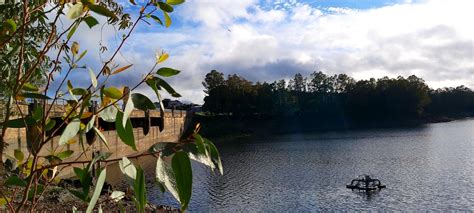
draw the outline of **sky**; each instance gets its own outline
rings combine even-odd
[[[128,71],[112,76],[109,81],[113,85],[133,85],[141,80],[154,64],[156,52],[167,51],[171,57],[162,66],[175,68],[182,71],[179,75],[167,79],[174,88],[183,96],[180,100],[202,104],[205,95],[202,84],[205,74],[215,69],[226,74],[237,74],[249,80],[269,82],[280,79],[289,79],[296,73],[301,73],[306,76],[315,71],[322,71],[329,75],[344,73],[357,79],[379,78],[385,76],[393,77],[415,75],[424,79],[431,88],[447,87],[464,85],[474,89],[474,27],[472,27],[474,0],[468,0],[203,0],[187,0],[185,4],[176,7],[171,16],[174,22],[170,28],[165,28],[154,23],[150,25],[142,23],[124,47],[114,62],[118,66],[134,64]],[[117,45],[123,32],[107,26],[88,29],[85,25],[80,27],[72,40],[78,41],[83,49],[88,49],[88,54],[84,60],[92,69],[99,69],[101,61],[105,60],[108,53],[99,56],[97,43],[101,42],[112,50]],[[83,77],[79,72],[71,74],[71,78],[81,84],[87,83],[88,79]],[[125,10],[135,14],[140,9],[124,1]],[[152,91],[144,87],[139,87],[138,91],[152,96]]]

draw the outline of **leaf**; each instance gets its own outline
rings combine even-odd
[[[48,161],[50,165],[54,165],[58,164],[62,162],[62,161],[63,160],[58,157],[53,155],[49,155],[45,157]]]
[[[55,127],[56,123],[56,121],[52,119],[48,119],[46,123],[45,131],[49,131],[53,129]]]
[[[87,54],[87,50],[86,50],[82,52],[76,61],[77,62],[78,62]]]
[[[33,91],[38,91],[38,87],[37,87],[34,85],[30,83],[25,83],[22,88],[23,90],[27,91],[31,91],[35,92]]]
[[[106,176],[106,168],[105,168],[101,171],[96,183],[96,187],[95,188],[92,196],[86,211],[86,213],[90,213],[92,212],[97,201],[100,196],[103,186],[105,182]]]
[[[187,207],[191,198],[192,188],[192,172],[190,160],[188,156],[185,152],[179,151],[174,154],[171,165],[175,176],[176,184],[177,188],[182,211],[186,210]]]
[[[101,141],[105,144],[105,146],[109,149],[107,140],[106,139],[106,138],[100,130],[95,127],[91,128],[94,130],[99,137]]]
[[[142,94],[138,93],[134,93],[132,94],[131,95],[131,99],[135,108],[146,111],[147,110],[152,110],[156,109],[156,107],[152,101],[146,96]]]
[[[163,24],[162,20],[158,17],[154,15],[149,16],[155,20],[155,21],[161,25],[163,25]]]
[[[208,150],[211,156],[211,158],[214,163],[219,170],[220,174],[223,175],[223,168],[221,160],[219,153],[217,149],[213,143],[207,139],[204,139],[204,142],[208,148]]]
[[[94,27],[96,25],[100,23],[92,16],[88,16],[84,18],[84,20],[89,27],[90,28]]]
[[[125,126],[129,117],[132,112],[134,108],[134,104],[131,98],[131,96],[129,96],[125,106],[125,108],[123,113],[122,124],[125,129]]]
[[[174,10],[172,6],[163,2],[158,2],[158,4],[159,8],[165,12],[171,13]]]
[[[60,158],[62,160],[66,159],[72,155],[75,152],[71,150],[68,150],[61,152],[57,154],[56,153],[56,157]]]
[[[13,19],[8,19],[5,21],[5,25],[7,25],[10,29],[11,32],[15,32],[17,29],[17,25]]]
[[[12,200],[9,198],[0,198],[0,207],[1,207],[5,205]]]
[[[90,76],[91,82],[94,88],[96,88],[98,83],[97,80],[97,79],[92,69],[91,68],[87,69],[89,70],[89,74]]]
[[[164,12],[165,22],[165,26],[166,28],[170,27],[170,26],[172,22],[172,21],[168,13]]]
[[[75,88],[71,90],[70,90],[73,95],[78,95],[83,96],[87,94],[88,93],[86,89],[82,88]]]
[[[115,87],[107,87],[109,88],[104,88],[103,91],[104,95],[105,95],[113,99],[118,99],[122,98],[122,92],[118,89]]]
[[[83,9],[83,4],[80,2],[79,2],[77,3],[71,7],[69,9],[66,15],[66,17],[70,19],[75,19],[82,15]]]
[[[96,115],[93,115],[92,117],[87,124],[85,129],[84,132],[88,132],[94,127]]]
[[[31,126],[35,124],[36,124],[36,120],[31,117],[27,117],[25,118],[21,118],[10,120],[7,123],[7,127],[12,128],[23,128],[27,126]]]
[[[166,3],[172,5],[177,5],[181,4],[185,2],[185,0],[167,0]]]
[[[22,162],[24,159],[24,155],[22,151],[18,149],[15,149],[14,151],[14,155],[16,159],[20,162]]]
[[[167,82],[160,78],[156,77],[156,82],[157,86],[158,86],[165,89],[171,96],[176,97],[181,97],[181,95],[176,92]]]
[[[21,93],[23,94],[19,95],[25,98],[40,99],[47,99],[47,100],[51,99],[51,98],[42,94],[34,93]]]
[[[25,187],[27,186],[27,182],[26,181],[19,178],[18,176],[14,175],[12,176],[10,176],[4,183],[5,186],[18,186]]]
[[[131,147],[132,147],[133,150],[137,151],[137,150],[134,139],[133,128],[130,119],[127,119],[125,127],[124,126],[122,123],[123,117],[123,112],[118,111],[117,114],[115,124],[116,129],[117,133],[122,141],[127,145]]]
[[[124,71],[134,65],[132,64],[119,68],[110,74],[113,75],[119,73],[123,71]]]
[[[137,206],[138,212],[145,212],[145,208],[147,201],[146,197],[145,180],[144,171],[139,166],[136,173],[137,174],[136,177],[134,184],[134,188],[135,198],[138,205]]]
[[[32,116],[32,118],[38,122],[43,118],[43,108],[40,106],[36,107],[35,106]]]
[[[158,69],[157,74],[162,76],[164,77],[168,77],[176,75],[180,73],[180,72],[181,71],[170,68],[165,67]]]
[[[164,62],[167,58],[168,60],[169,54],[167,53],[163,53],[158,56],[157,54],[157,63],[159,63]]]
[[[68,143],[67,142],[71,139],[76,136],[80,129],[80,124],[81,124],[80,120],[76,118],[77,119],[73,119],[66,127],[60,137],[59,141],[59,145],[63,145]]]
[[[135,182],[137,174],[137,170],[133,163],[126,157],[122,157],[122,160],[119,161],[119,167],[123,174],[125,174],[129,183],[133,184]]]
[[[130,3],[134,5],[136,5],[135,0],[129,0]]]
[[[93,167],[93,166],[96,162],[101,160],[105,160],[111,156],[112,154],[111,152],[107,152],[99,151],[94,157],[88,165],[87,168],[86,168],[88,172],[92,171]]]
[[[118,202],[125,197],[125,193],[121,191],[113,191],[110,196],[110,197],[113,201]]]
[[[99,113],[99,117],[103,119],[104,121],[109,122],[115,122],[118,109],[114,106],[112,105],[105,108],[105,109],[100,112]]]
[[[73,35],[77,29],[80,23],[79,21],[78,23],[74,24],[74,25],[70,30],[67,35],[67,39],[70,39]],[[71,48],[73,55],[75,55],[78,53],[76,52]],[[74,47],[74,43],[76,43],[75,41],[73,44],[73,48]]]
[[[106,16],[107,17],[116,18],[116,15],[112,12],[106,8],[100,5],[96,5],[90,4],[92,5],[88,5],[89,9],[94,12],[100,15]]]
[[[173,170],[170,165],[163,160],[163,156],[164,155],[160,154],[160,157],[158,157],[156,165],[156,178],[157,182],[158,182],[171,193],[174,198],[179,201],[179,196],[177,191],[175,178]]]

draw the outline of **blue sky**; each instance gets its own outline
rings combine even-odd
[[[182,100],[203,103],[204,94],[201,82],[206,74],[214,68],[228,75],[235,73],[253,81],[271,81],[291,78],[296,72],[308,76],[311,72],[321,70],[329,75],[345,73],[357,79],[387,76],[391,77],[415,75],[423,78],[432,87],[436,88],[440,87],[465,85],[474,89],[474,49],[473,45],[474,31],[472,27],[474,0],[387,0],[383,1],[369,0],[193,0],[187,0],[185,4],[178,6],[172,14],[173,24],[169,29],[154,24],[150,25],[142,24],[137,32],[133,35],[113,63],[119,66],[134,64],[131,69],[110,79],[111,83],[117,85],[132,85],[140,80],[146,71],[153,65],[155,52],[165,51],[170,53],[170,58],[162,65],[182,70],[181,74],[168,80],[183,96]],[[100,66],[100,57],[104,58],[107,54],[99,55],[96,44],[101,41],[111,49],[115,47],[121,34],[111,27],[88,29],[83,25],[79,32],[74,37],[89,53],[85,60],[94,69]],[[138,9],[125,2],[126,10],[134,13]],[[141,86],[138,91],[151,94],[150,90]],[[74,78],[80,84],[89,79]]]

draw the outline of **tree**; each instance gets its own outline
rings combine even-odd
[[[222,85],[224,85],[225,81],[224,82],[224,77],[223,73],[219,72],[215,70],[212,70],[210,73],[206,74],[204,81],[202,83],[205,88],[204,92],[207,94],[209,94],[211,90],[218,87]]]
[[[180,96],[165,79],[176,75],[181,71],[159,65],[170,56],[164,52],[156,54],[156,61],[142,80],[128,90],[110,86],[108,80],[131,67],[133,65],[113,66],[115,57],[136,29],[140,23],[153,21],[168,28],[171,23],[170,13],[184,0],[152,1],[142,2],[133,21],[130,14],[124,13],[122,8],[112,0],[97,3],[93,1],[74,1],[74,3],[23,0],[15,5],[1,6],[0,29],[0,69],[2,73],[2,89],[6,102],[1,125],[2,131],[0,146],[1,158],[5,157],[3,152],[6,145],[5,132],[10,128],[26,128],[26,142],[29,154],[25,155],[21,150],[15,150],[14,155],[17,167],[9,171],[10,175],[0,191],[0,205],[6,205],[9,211],[21,212],[27,207],[33,212],[50,185],[56,181],[63,168],[72,168],[81,184],[82,191],[71,190],[72,195],[89,204],[86,212],[92,212],[101,193],[106,176],[106,168],[98,164],[118,162],[123,173],[130,181],[137,212],[144,212],[147,203],[143,168],[137,167],[126,157],[110,158],[110,153],[100,151],[92,157],[86,153],[86,147],[98,141],[108,146],[101,130],[97,129],[98,118],[115,124],[117,134],[123,143],[137,151],[130,114],[133,109],[148,111],[156,108],[148,97],[134,91],[138,86],[145,84],[155,93],[160,105],[159,110],[164,111],[160,93],[165,91],[175,98]],[[158,185],[164,190],[170,191],[179,202],[183,211],[187,208],[191,197],[192,175],[190,160],[192,158],[205,165],[223,172],[219,154],[213,143],[199,134],[198,127],[185,140],[177,143],[158,143],[150,147],[147,152],[134,155],[129,157],[155,156],[157,161],[156,177]],[[87,54],[87,50],[82,50],[74,35],[79,25],[85,24],[91,28],[99,24],[98,16],[107,17],[107,24],[116,25],[123,35],[118,45],[104,61],[100,61],[100,67],[92,67],[81,60]],[[51,149],[46,156],[47,144],[52,143],[55,135],[60,135],[58,146],[67,146],[76,135],[85,150],[75,156],[86,156],[86,160],[77,160],[70,150],[60,152]],[[85,87],[74,86],[76,79],[67,78],[71,72],[77,72],[90,79],[90,84]],[[52,108],[59,100],[67,101],[64,114],[60,120],[52,116]],[[35,103],[30,113],[24,113],[20,110],[17,118],[12,117],[13,109],[19,108],[25,99]],[[59,22],[65,18],[71,19],[71,23],[66,26],[57,27]],[[59,83],[58,89],[52,90],[50,86],[55,81]],[[3,159],[0,159],[0,171],[4,171]],[[100,46],[101,51],[108,51],[108,47]],[[87,110],[97,103],[96,110]],[[136,5],[136,1],[130,0],[131,4]],[[116,191],[115,195],[125,193]],[[94,181],[94,190],[90,189]],[[172,160],[165,161],[166,156]],[[97,172],[96,177],[91,174]]]

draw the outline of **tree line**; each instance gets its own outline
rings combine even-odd
[[[205,76],[203,83],[207,95],[204,99],[203,109],[208,112],[216,114],[225,114],[237,116],[255,115],[264,116],[298,116],[308,118],[316,118],[326,120],[355,121],[412,120],[416,119],[474,115],[474,91],[464,86],[453,88],[431,89],[424,80],[414,75],[405,78],[401,76],[394,78],[385,77],[377,79],[373,78],[366,80],[356,80],[345,74],[328,75],[320,71],[312,73],[306,77],[299,73],[295,74],[293,78],[288,81],[282,80],[271,82],[252,82],[236,74],[228,75],[226,79],[223,73],[213,70]]]

